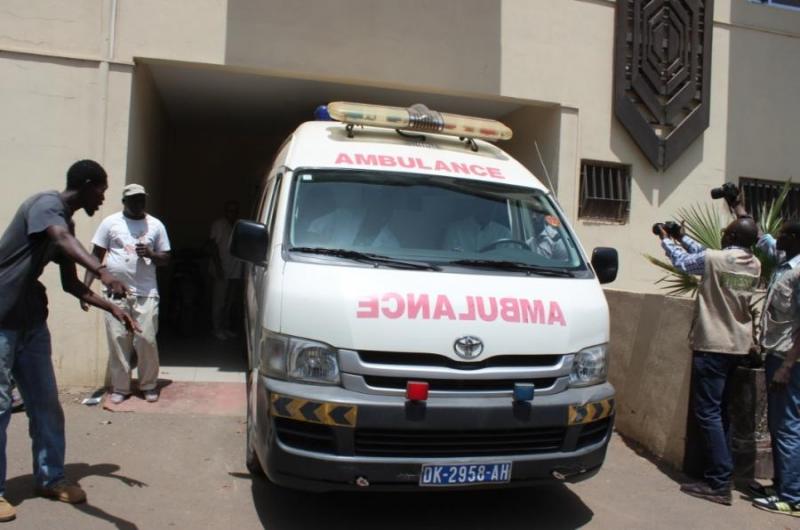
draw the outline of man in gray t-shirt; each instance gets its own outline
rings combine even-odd
[[[52,365],[50,336],[46,321],[48,313],[45,288],[38,280],[46,264],[52,260],[60,264],[62,289],[87,303],[108,311],[132,332],[139,329],[122,310],[95,294],[77,278],[76,263],[94,272],[110,292],[124,296],[128,290],[124,284],[113,278],[95,257],[88,253],[74,236],[73,213],[81,208],[91,217],[102,203],[107,185],[107,175],[100,165],[90,160],[82,160],[72,165],[67,173],[67,186],[65,190],[39,193],[23,202],[0,239],[0,522],[15,519],[15,509],[5,498],[6,454],[6,432],[11,416],[11,382],[12,374],[24,399],[29,420],[34,454],[34,473],[37,494],[66,502],[75,503],[85,501],[86,495],[79,486],[68,482],[64,476],[64,420]]]

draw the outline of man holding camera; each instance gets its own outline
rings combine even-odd
[[[757,245],[777,266],[771,277],[761,317],[760,343],[766,354],[765,369],[768,387],[768,426],[771,434],[774,471],[774,482],[771,488],[760,487],[753,504],[760,509],[800,517],[800,365],[797,361],[800,356],[800,299],[800,222],[785,222],[779,231],[777,240],[769,234],[761,235]],[[740,218],[749,216],[740,200],[736,202],[735,211]]]
[[[726,505],[732,502],[731,492],[733,469],[733,461],[727,430],[727,408],[726,389],[733,372],[753,346],[751,300],[759,280],[761,267],[751,248],[757,242],[758,228],[751,217],[741,217],[732,222],[722,231],[722,250],[708,249],[685,234],[682,227],[674,223],[656,224],[652,230],[659,236],[665,253],[675,267],[685,273],[701,276],[690,335],[690,344],[693,350],[692,393],[693,410],[703,437],[706,461],[703,482],[682,485],[681,491],[693,496]],[[726,196],[730,206],[733,201]]]

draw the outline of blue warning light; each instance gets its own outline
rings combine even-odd
[[[326,105],[318,105],[314,111],[314,116],[315,120],[320,121],[333,121],[329,113]]]

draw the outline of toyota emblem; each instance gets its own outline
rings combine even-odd
[[[479,356],[483,351],[483,342],[478,338],[474,336],[465,336],[457,339],[454,344],[454,352],[460,357],[464,359],[473,359]]]

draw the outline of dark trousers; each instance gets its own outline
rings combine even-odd
[[[704,476],[709,486],[715,489],[730,487],[732,482],[733,462],[729,436],[729,420],[727,412],[729,383],[736,368],[744,356],[719,353],[694,351],[693,360],[693,396],[693,409],[704,444],[705,469]]]
[[[773,390],[768,392],[768,422],[772,440],[775,486],[778,495],[782,500],[795,504],[800,503],[800,363],[796,363],[792,369],[790,383],[780,390]],[[773,355],[767,355],[765,367],[768,386],[783,361],[780,357]]]

